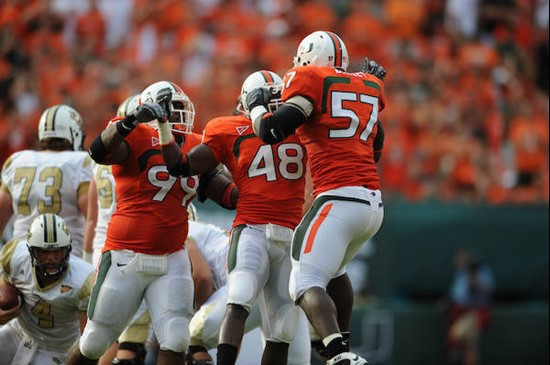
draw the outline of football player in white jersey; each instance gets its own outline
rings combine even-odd
[[[95,275],[93,266],[70,254],[71,250],[71,235],[62,217],[48,213],[37,216],[31,225],[26,239],[9,241],[2,249],[0,255],[0,285],[12,284],[21,292],[23,299],[19,307],[4,311],[0,309],[0,324],[7,324],[0,328],[0,364],[60,364],[64,362],[66,354],[70,347],[79,337],[86,320],[86,311]]]
[[[213,364],[212,359],[205,350],[217,347],[220,328],[226,308],[227,294],[227,272],[226,263],[229,246],[229,238],[226,232],[214,225],[196,221],[196,214],[190,211],[188,240],[186,242],[190,257],[193,261],[194,277],[196,266],[195,262],[201,261],[194,258],[193,252],[196,248],[205,260],[211,273],[211,282],[207,290],[200,290],[199,283],[195,279],[195,295],[201,292],[208,292],[212,293],[204,303],[196,303],[196,307],[201,307],[193,317],[190,323],[191,340],[189,350],[193,357],[192,364],[201,365]],[[288,365],[310,365],[310,340],[308,324],[304,313],[300,311],[299,323],[297,332],[294,341],[289,345]],[[262,325],[259,306],[264,304],[258,301],[252,308],[246,322],[245,334]]]
[[[38,133],[41,151],[25,150],[14,153],[5,161],[1,174],[0,199],[0,232],[2,232],[10,218],[15,216],[13,238],[18,239],[24,238],[33,220],[40,214],[53,213],[63,217],[70,231],[72,239],[72,254],[81,257],[87,201],[87,192],[92,175],[91,160],[86,152],[81,150],[85,135],[82,118],[76,110],[66,105],[56,105],[45,110],[39,120]]]

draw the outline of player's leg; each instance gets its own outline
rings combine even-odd
[[[123,360],[131,360],[135,359],[134,363],[143,364],[146,355],[145,348],[145,343],[147,339],[149,329],[151,322],[150,316],[144,299],[138,310],[130,322],[128,326],[121,335],[118,340],[119,345],[116,354],[116,359],[113,363],[123,364]]]
[[[159,344],[159,350],[157,358],[157,364],[181,364],[184,360],[185,354],[189,345],[189,324],[193,311],[193,284],[190,261],[186,250],[181,250],[169,255],[167,259],[167,272],[153,279],[147,286],[145,290],[145,298],[155,334]]]
[[[255,302],[258,295],[267,281],[269,268],[269,260],[267,250],[268,245],[264,230],[254,227],[242,225],[234,228],[231,237],[231,245],[228,256],[228,297],[226,310],[221,327],[217,350],[217,361],[218,365],[234,364],[236,360],[238,349],[244,333],[245,323],[251,307]]]
[[[295,338],[297,326],[300,316],[300,310],[292,301],[289,294],[288,286],[291,268],[291,264],[289,256],[290,248],[290,242],[279,242],[269,241],[269,248],[270,265],[269,278],[266,283],[263,290],[259,296],[258,303],[262,317],[262,331],[266,339],[266,344],[262,359],[262,364],[286,364],[288,360],[288,351],[289,345]]]
[[[213,361],[207,351],[216,347],[218,343],[219,333],[220,327],[225,313],[227,298],[227,286],[225,285],[212,294],[208,299],[195,314],[191,320],[190,327],[191,339],[189,349],[191,356],[194,360],[200,360]],[[260,326],[261,320],[259,309],[257,303],[251,307],[250,312],[246,320],[244,331],[245,334]]]
[[[309,323],[303,311],[300,308],[298,323],[294,340],[290,344],[288,354],[288,365],[311,365],[311,352],[309,327]]]
[[[138,308],[142,300],[142,291],[138,275],[132,270],[124,270],[129,263],[136,255],[128,251],[106,251],[102,256],[99,266],[96,282],[93,289],[88,308],[88,321],[80,340],[79,351],[71,352],[67,359],[67,364],[80,364],[95,363],[111,345],[122,332]]]
[[[322,196],[317,198],[295,232],[292,249],[293,261],[293,267],[290,286],[291,295],[303,309],[312,325],[321,338],[331,358],[350,350],[343,339],[338,321],[338,314],[336,305],[326,290],[329,281],[338,276],[346,263],[353,258],[362,243],[375,234],[381,223],[382,211],[378,204],[377,200],[366,196],[360,200],[347,197]],[[347,290],[352,291],[350,286]]]
[[[12,326],[12,323],[8,322],[9,323],[0,327],[0,342],[2,350],[0,353],[0,365],[7,365],[12,364],[12,360],[16,354],[17,351],[20,344],[23,340],[23,335]]]

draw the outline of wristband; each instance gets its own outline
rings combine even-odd
[[[125,117],[122,120],[115,124],[118,133],[123,137],[125,137],[136,128],[137,124],[135,123],[136,119],[134,115],[130,114]]]
[[[163,145],[167,145],[173,142],[174,138],[170,129],[168,122],[164,122],[164,123],[157,122],[158,124],[158,131],[159,139],[161,146]]]

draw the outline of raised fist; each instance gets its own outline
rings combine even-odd
[[[250,91],[246,97],[245,105],[247,110],[251,111],[254,107],[262,105],[266,108],[274,94],[271,90],[261,87]]]
[[[169,88],[165,88],[161,90],[160,90],[157,95],[156,102],[161,106],[162,106],[166,113],[167,117],[169,117],[171,113],[171,108],[172,92]],[[159,120],[161,119],[157,120],[161,123],[167,121],[165,120]]]
[[[168,115],[166,111],[160,104],[156,103],[144,103],[136,108],[133,113],[138,123],[144,123],[149,122],[156,119],[160,122],[164,122],[168,119]]]
[[[366,73],[371,74],[383,81],[387,73],[387,72],[384,67],[383,67],[373,60],[369,60],[366,56],[364,62],[364,66],[362,71]]]

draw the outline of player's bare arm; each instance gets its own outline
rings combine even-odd
[[[384,144],[385,133],[383,128],[382,123],[379,119],[377,125],[378,130],[375,138],[373,142],[374,158],[375,162],[379,161],[382,155],[382,151]]]
[[[214,293],[212,273],[205,259],[192,238],[188,238],[185,244],[192,264],[193,276],[193,280],[195,289],[194,302],[195,309],[198,310],[205,301]]]
[[[198,192],[198,201],[203,202],[208,198],[215,202],[223,208],[232,210],[236,208],[237,201],[239,196],[239,191],[232,179],[223,172],[223,167],[217,167],[203,174],[201,174]]]

